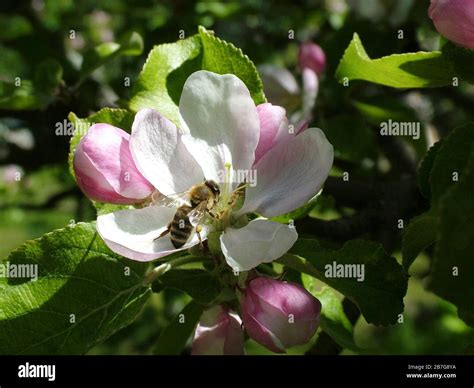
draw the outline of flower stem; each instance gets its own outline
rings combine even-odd
[[[152,283],[158,278],[170,270],[177,267],[187,264],[197,262],[201,262],[207,259],[206,258],[193,256],[189,255],[170,260],[154,268],[149,272],[145,276],[144,280],[144,284],[147,285]]]
[[[261,271],[265,272],[269,275],[273,277],[277,277],[281,276],[281,273],[276,272],[271,265],[265,264],[260,264],[257,269],[261,270]]]

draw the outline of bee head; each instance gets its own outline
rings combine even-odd
[[[205,183],[205,185],[209,188],[216,198],[216,199],[218,198],[220,194],[220,190],[218,185],[215,181],[211,180],[206,180]]]

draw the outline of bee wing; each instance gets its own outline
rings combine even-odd
[[[188,218],[190,222],[193,227],[196,227],[205,216],[207,212],[206,202],[201,202],[200,204],[191,210],[188,214]]]
[[[171,208],[177,208],[184,205],[190,205],[189,200],[189,191],[183,191],[185,192],[176,193],[166,196],[160,193],[156,195],[152,198],[153,202],[152,201],[153,205],[161,206],[165,206]]]

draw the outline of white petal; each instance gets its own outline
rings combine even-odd
[[[158,239],[155,239],[165,230],[175,214],[175,210],[167,207],[157,206],[152,206],[140,209],[123,210],[97,217],[97,229],[100,235],[111,250],[128,258],[139,261],[150,261],[170,254],[180,250],[187,249],[199,242],[197,234],[193,233],[189,240],[182,248],[178,249],[174,248],[169,238],[169,234]],[[205,238],[205,231],[202,231],[201,238]]]
[[[264,91],[268,101],[276,105],[283,106],[289,111],[296,109],[301,104],[300,89],[297,81],[291,72],[284,68],[280,68],[272,65],[263,65],[258,67],[258,68],[263,84]]]
[[[333,148],[321,130],[316,128],[309,128],[285,143],[281,143],[266,153],[254,167],[257,172],[256,185],[247,188],[245,202],[239,213],[257,212],[269,218],[291,211],[302,206],[310,199],[319,192],[330,171],[333,161]]]
[[[207,180],[211,179],[222,185],[225,174],[225,163],[231,163],[233,170],[250,170],[254,161],[255,151],[259,138],[259,131],[260,125],[256,107],[245,84],[238,78],[232,74],[220,75],[205,71],[197,71],[188,78],[184,86],[179,105],[183,130],[190,133],[182,138],[189,151],[200,165]]]
[[[302,102],[302,106],[300,110],[296,112],[291,115],[290,120],[296,128],[301,128],[305,124],[312,121],[313,117],[313,109],[316,103],[316,99],[318,94],[319,86],[319,79],[316,73],[310,68],[307,67],[302,70],[303,89]]]
[[[302,73],[303,85],[303,102],[302,113],[303,115],[302,120],[311,121],[313,114],[313,109],[316,103],[316,99],[318,94],[319,88],[319,80],[317,74],[312,70],[308,68],[304,68]]]
[[[180,133],[176,126],[155,110],[151,109],[143,109],[136,114],[132,129],[130,148],[136,164],[141,173],[162,193],[167,195],[187,190],[193,185],[203,181],[203,172],[182,142]]]
[[[295,229],[287,225],[263,219],[255,219],[241,229],[227,229],[220,237],[222,251],[229,266],[240,271],[247,271],[257,266],[262,263],[268,263],[280,257],[290,249],[297,240],[297,233]]]

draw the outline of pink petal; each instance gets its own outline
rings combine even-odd
[[[331,169],[333,161],[333,147],[327,140],[323,132],[316,128],[310,128],[287,141],[279,144],[264,155],[254,167],[257,171],[256,185],[247,187],[244,205],[239,211],[240,215],[250,212],[257,212],[266,217],[272,217],[286,213],[304,205],[310,199],[319,192]]]
[[[266,348],[276,353],[285,353],[285,349],[279,340],[257,319],[257,317],[262,309],[258,299],[252,296],[251,291],[247,291],[241,302],[242,317],[245,330],[250,337]],[[272,316],[274,320],[278,317],[278,312],[276,311]]]
[[[192,347],[192,355],[244,355],[244,338],[241,326],[242,322],[239,316],[226,307],[218,305],[209,309],[204,312],[196,329]]]
[[[472,0],[432,0],[429,9],[429,15],[439,33],[451,41],[467,48],[474,48],[474,5]]]
[[[255,164],[267,152],[281,142],[287,140],[293,136],[296,131],[291,132],[286,114],[286,110],[279,106],[273,105],[270,103],[264,103],[257,106],[257,110],[260,122],[260,138],[255,153]]]
[[[131,204],[139,202],[149,196],[154,191],[154,187],[141,175],[134,162],[129,147],[129,133],[105,123],[93,125],[77,146],[73,164],[78,184],[85,194],[93,200],[118,204]]]
[[[252,280],[248,283],[242,303],[242,310],[244,325],[249,335],[255,340],[273,351],[304,344],[308,342],[314,334],[319,324],[321,305],[319,301],[298,284],[279,281],[271,278],[260,277]]]

